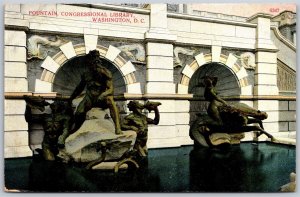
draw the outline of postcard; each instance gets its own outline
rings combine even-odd
[[[63,3],[43,4],[35,3],[18,4],[6,3],[4,17],[4,182],[4,191],[9,192],[206,192],[295,192],[296,183],[296,5],[289,3],[218,3],[169,4],[165,3],[95,3],[67,4]]]

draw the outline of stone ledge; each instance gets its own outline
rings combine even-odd
[[[270,52],[275,53],[279,51],[279,49],[269,48],[263,48],[266,47],[272,47],[273,45],[264,46],[264,47],[257,45],[256,44],[255,51],[256,52]],[[265,63],[267,63],[266,61]]]
[[[139,99],[143,100],[150,99],[168,99],[183,100],[200,101],[204,101],[204,98],[195,96],[192,95],[194,94],[156,94],[148,93],[144,94],[138,93],[125,93],[122,95],[118,95],[114,96],[115,98],[119,100],[130,99]],[[221,97],[224,98],[222,99],[235,101],[236,100],[243,100],[247,101],[248,100],[252,101],[263,100],[269,100],[290,101],[296,101],[296,96],[274,95],[264,95],[258,96],[246,95],[242,95],[240,96],[231,96]],[[63,96],[56,92],[41,93],[33,92],[5,92],[4,95],[6,99],[23,99],[24,94],[25,95],[30,96],[41,96],[48,99],[57,98],[63,98],[67,99],[68,97]]]
[[[262,100],[267,100],[284,101],[296,101],[296,96],[292,96],[278,95],[243,95],[239,96],[226,96],[222,97],[223,99],[228,100],[249,100],[253,101]],[[189,100],[198,101],[204,101],[204,98],[202,97],[194,96]]]
[[[279,144],[294,145],[296,146],[297,142],[296,144],[296,139],[287,138],[283,138],[284,137],[280,138],[276,138],[276,139],[274,142],[273,140],[272,143]],[[268,139],[265,141],[271,142],[271,141],[272,140]]]
[[[159,31],[151,30],[150,28],[150,31],[145,33],[145,40],[149,42],[150,41],[160,41],[166,43],[174,43],[177,39],[177,35],[171,34],[168,32],[163,32],[163,33]]]
[[[4,93],[5,99],[23,99],[25,95],[26,96],[40,96],[47,99],[59,98],[57,97],[61,98],[62,96],[56,92],[44,93],[27,92],[6,92]]]
[[[148,139],[147,146],[149,149],[154,148],[166,148],[177,147],[181,146],[181,145],[178,138],[176,137],[172,138],[163,139]]]

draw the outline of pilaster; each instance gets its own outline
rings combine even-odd
[[[5,81],[4,90],[6,92],[27,92],[28,90],[27,72],[26,53],[26,33],[23,31],[9,30],[5,30],[4,34],[5,40],[4,61],[4,77]],[[21,157],[31,156],[32,152],[29,147],[28,132],[28,125],[26,121],[24,116],[26,103],[24,101],[16,99],[5,99],[5,103],[4,105],[5,109],[4,120],[4,158]],[[19,11],[19,6],[18,5],[14,6],[6,6],[4,9],[9,10]]]
[[[277,54],[278,50],[274,44],[271,39],[271,20],[272,16],[267,14],[258,14],[248,19],[250,22],[257,23],[256,34],[256,55],[255,53],[256,61],[255,77],[254,88],[254,96],[273,95],[278,95],[277,78]],[[265,130],[271,133],[275,136],[279,129],[279,104],[277,100],[260,100],[262,99],[254,101],[254,108],[267,112],[269,116],[264,122]]]

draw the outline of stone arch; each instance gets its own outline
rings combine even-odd
[[[239,81],[233,70],[228,68],[225,64],[217,62],[211,62],[203,65],[198,69],[196,71],[193,75],[189,81],[189,88],[188,93],[193,94],[195,98],[196,97],[203,97],[205,88],[202,86],[198,86],[203,83],[202,82],[202,77],[206,76],[204,75],[209,75],[218,77],[218,81],[216,87],[216,89],[218,93],[218,95],[223,96],[237,96],[241,94],[241,89]]]
[[[231,53],[227,56],[223,54],[221,54],[221,47],[212,46],[212,53],[205,54],[201,53],[197,55],[194,57],[195,59],[190,65],[186,65],[182,71],[182,75],[179,85],[178,83],[177,93],[180,94],[188,94],[189,88],[190,80],[197,70],[204,65],[215,62],[216,63],[220,63],[227,67],[230,71],[231,70],[236,77],[238,83],[241,90],[241,95],[252,95],[252,85],[249,85],[249,82],[248,75],[245,68],[237,64],[237,58]]]
[[[65,63],[73,58],[82,56],[86,54],[91,50],[95,49],[99,51],[101,57],[113,64],[117,68],[121,74],[125,83],[126,87],[126,93],[137,94],[141,94],[141,88],[140,83],[136,81],[135,68],[131,62],[132,61],[127,61],[119,55],[121,51],[117,48],[111,45],[107,48],[101,45],[97,45],[98,36],[86,35],[84,37],[86,43],[82,44],[73,45],[72,42],[68,42],[60,47],[60,52],[51,57],[47,56],[41,65],[43,71],[40,79],[36,79],[35,84],[35,92],[49,93],[53,91],[53,83],[56,75],[58,71]]]

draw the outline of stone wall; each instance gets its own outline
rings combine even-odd
[[[279,130],[280,132],[284,132],[288,131],[290,136],[292,137],[296,137],[294,136],[293,136],[296,131],[296,101],[294,100],[289,100],[284,101],[279,101]]]

